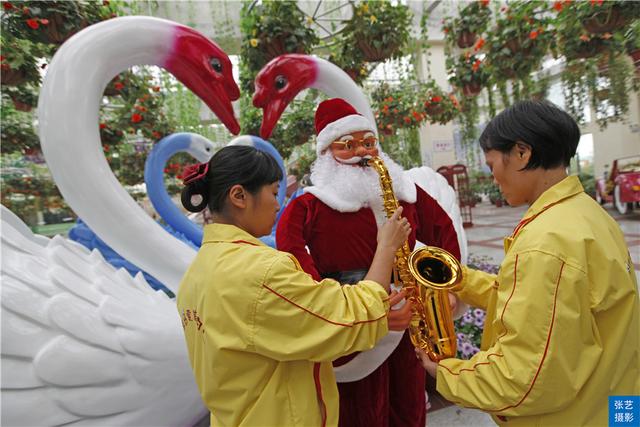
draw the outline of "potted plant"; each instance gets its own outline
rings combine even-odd
[[[52,0],[45,1],[15,1],[3,3],[3,29],[17,37],[28,39],[34,42],[59,45],[81,29],[96,22],[115,16],[118,9],[117,5],[112,5],[108,2],[88,2]]]
[[[468,48],[474,45],[479,35],[485,31],[491,19],[491,13],[488,0],[477,0],[470,3],[458,12],[458,17],[452,17],[446,18],[443,22],[443,31],[450,46],[456,45],[460,48]]]
[[[260,3],[246,1],[241,10],[241,19],[240,24],[242,36],[241,45],[242,61],[246,64],[247,72],[241,74],[243,90],[252,91],[253,77],[266,63],[275,57],[285,53],[310,53],[313,46],[317,44],[319,40],[315,32],[310,26],[304,14],[298,7],[295,1],[264,0]]]
[[[391,85],[385,82],[378,85],[372,93],[373,104],[378,128],[387,135],[392,135],[400,128],[414,129],[420,126],[426,117],[422,107],[417,105],[417,92],[415,83],[405,82],[395,85]]]
[[[459,112],[460,107],[457,99],[454,94],[446,93],[434,80],[430,80],[420,84],[417,91],[417,103],[416,108],[425,114],[425,119],[432,124],[438,123],[441,124],[446,124],[455,118]]]
[[[399,3],[395,5],[387,1],[367,0],[353,5],[353,15],[342,30],[343,44],[350,46],[357,46],[362,53],[364,60],[370,62],[382,61],[389,58],[401,56],[404,48],[409,39],[409,32],[412,22],[412,15],[408,6]]]
[[[630,22],[640,17],[640,4],[634,1],[607,0],[609,1],[598,0],[587,2],[575,2],[571,4],[569,9],[579,20],[586,31],[593,34],[597,34],[612,33],[623,28]]]
[[[0,35],[1,52],[0,62],[1,74],[1,82],[3,86],[15,86],[29,82],[40,83],[40,75],[37,63],[38,57],[43,54],[43,47],[37,45],[29,40],[16,38],[7,33]]]
[[[509,6],[503,6],[493,29],[487,33],[486,43],[482,43],[487,56],[486,60],[493,78],[497,81],[502,81],[515,78],[529,80],[532,72],[539,69],[542,61],[549,51],[550,45],[555,39],[555,35],[550,25],[551,21],[544,3],[536,1],[520,1],[510,3]]]
[[[15,109],[19,111],[28,112],[32,110],[37,105],[38,97],[38,90],[30,84],[24,84],[19,86],[9,86],[3,91],[3,95],[7,95],[12,101]]]
[[[364,58],[363,52],[356,46],[344,41],[340,34],[336,37],[337,43],[329,47],[330,54],[328,60],[344,70],[357,84],[361,84],[369,75],[373,67]]]
[[[39,149],[39,139],[34,130],[33,115],[29,113],[17,111],[7,106],[3,106],[3,110],[2,125],[0,129],[0,135],[2,142],[0,146],[3,154],[8,153],[14,153],[18,152],[23,153],[34,150]]]
[[[448,69],[450,73],[449,82],[454,86],[460,89],[465,96],[474,96],[480,93],[481,89],[487,82],[489,75],[485,67],[484,61],[477,55],[467,52],[455,58],[448,57],[446,61]]]

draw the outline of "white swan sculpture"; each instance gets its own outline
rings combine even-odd
[[[2,207],[2,299],[2,425],[178,426],[191,424],[206,414],[189,364],[180,321],[174,302],[161,292],[154,292],[140,275],[135,278],[110,266],[97,251],[91,252],[76,243],[58,236],[52,239],[33,235],[17,217]],[[240,131],[230,102],[240,96],[232,76],[230,59],[214,43],[187,27],[169,21],[147,17],[123,17],[99,23],[76,34],[59,49],[49,66],[40,95],[38,113],[41,145],[51,173],[67,202],[108,245],[165,283],[174,292],[195,251],[169,235],[132,200],[113,175],[102,153],[98,128],[99,107],[104,88],[111,78],[129,66],[147,64],[163,66],[205,101],[234,134]]]

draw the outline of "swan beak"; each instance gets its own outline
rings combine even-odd
[[[263,118],[260,130],[260,134],[263,139],[268,139],[270,136],[277,122],[278,121],[287,105],[287,103],[282,99],[275,99],[263,106]]]

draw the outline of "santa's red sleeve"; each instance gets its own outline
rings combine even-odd
[[[460,250],[455,229],[452,220],[444,209],[436,201],[417,185],[417,193],[416,208],[419,225],[417,228],[416,238],[425,244],[438,247],[446,250],[460,260]]]
[[[278,223],[276,230],[276,235],[277,249],[294,255],[300,264],[304,271],[311,275],[314,279],[318,281],[322,280],[313,260],[306,248],[307,235],[305,237],[305,229],[304,225],[310,221],[309,217],[310,213],[309,204],[311,199],[303,195],[290,202],[286,207]]]

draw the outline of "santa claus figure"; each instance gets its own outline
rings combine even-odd
[[[375,156],[381,157],[389,171],[396,197],[403,207],[403,215],[410,221],[412,228],[408,244],[412,249],[418,240],[425,244],[443,248],[459,258],[460,252],[454,227],[450,218],[437,202],[409,179],[399,165],[382,152],[372,124],[343,99],[335,98],[323,102],[318,106],[315,117],[318,157],[312,168],[311,178],[312,186],[305,188],[305,193],[294,200],[287,206],[279,222],[276,236],[278,249],[291,253],[298,259],[303,269],[317,280],[331,276],[346,285],[359,281],[365,274],[374,256],[378,228],[386,219],[378,174],[372,168],[361,165],[361,161]],[[340,427],[406,426],[424,427],[426,421],[425,372],[415,354],[407,331],[391,333],[372,350],[337,360],[334,364],[340,397]],[[401,309],[389,313],[389,322],[401,321],[410,314]]]

